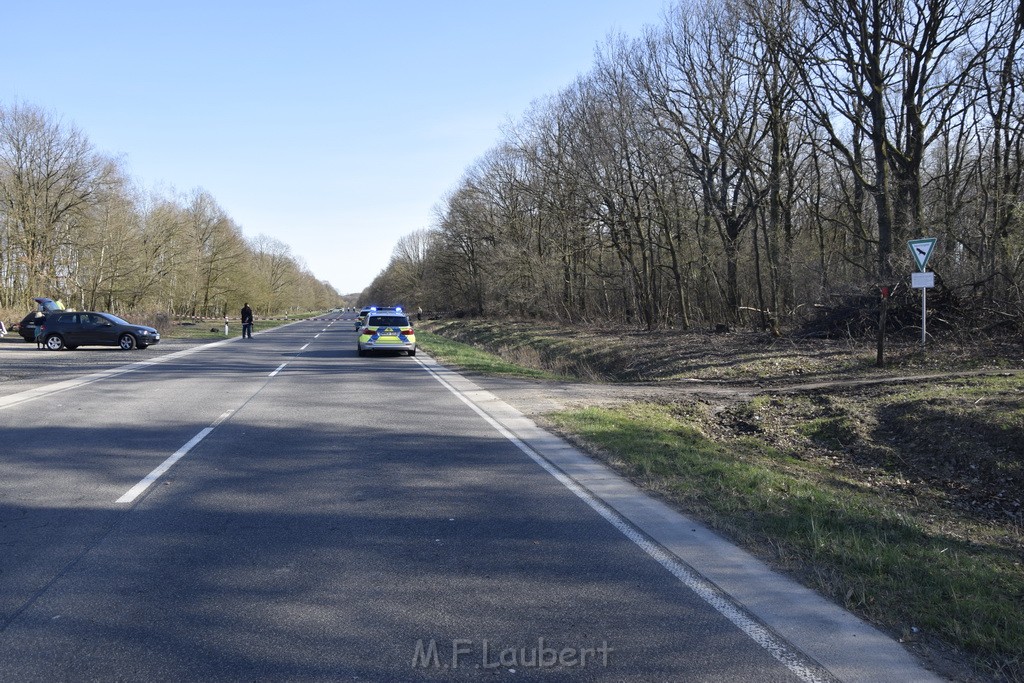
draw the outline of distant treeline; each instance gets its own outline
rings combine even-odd
[[[139,193],[117,160],[95,151],[84,133],[31,105],[0,106],[0,309],[30,310],[33,296],[60,298],[70,307],[124,312],[158,312],[178,316],[210,316],[235,315],[245,301],[263,316],[287,311],[326,308],[337,305],[340,295],[326,282],[318,281],[284,243],[264,236],[248,239],[209,193],[197,189],[187,196],[158,196]]]
[[[593,69],[560,92],[536,102],[471,169],[439,206],[434,224],[400,239],[389,265],[363,294],[364,301],[403,301],[429,310],[631,323],[649,328],[743,322],[759,326],[791,321],[838,295],[869,295],[884,286],[904,291],[916,266],[905,243],[912,238],[938,237],[930,264],[942,286],[971,301],[972,309],[1023,319],[1024,238],[1022,159],[1024,144],[1024,60],[1021,53],[1024,3],[1001,0],[734,0],[698,0],[678,3],[641,37],[610,37],[598,52]]]

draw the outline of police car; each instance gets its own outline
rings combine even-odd
[[[362,327],[366,320],[367,315],[372,311],[376,311],[378,307],[374,306],[369,306],[361,308],[359,312],[355,324],[356,331]]]
[[[407,315],[400,308],[373,308],[367,312],[365,322],[359,330],[357,345],[359,355],[364,356],[373,351],[406,351],[409,356],[416,356],[416,343],[414,331]]]

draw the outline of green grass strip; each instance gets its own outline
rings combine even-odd
[[[416,331],[417,344],[441,363],[460,367],[468,371],[520,378],[551,379],[560,379],[560,377],[550,372],[522,367],[503,360],[498,356],[466,344],[459,343],[430,332]]]
[[[648,488],[662,492],[678,504],[758,554],[799,574],[799,579],[897,634],[923,628],[990,661],[1017,661],[1024,649],[1024,577],[1019,558],[1001,546],[925,531],[926,525],[893,507],[857,482],[841,481],[749,437],[724,443],[715,442],[666,405],[638,404],[614,409],[596,408],[561,412],[551,417],[558,425],[596,448],[613,465]]]

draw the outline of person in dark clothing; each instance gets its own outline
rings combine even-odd
[[[35,323],[34,338],[37,345],[37,349],[43,349],[45,345],[44,342],[44,330],[45,316],[39,316],[36,317]]]
[[[241,310],[242,336],[244,338],[252,338],[253,314],[252,310],[246,302]]]

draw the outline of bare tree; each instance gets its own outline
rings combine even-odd
[[[106,182],[110,167],[106,160],[95,152],[85,135],[73,127],[62,124],[40,109],[25,105],[17,105],[0,109],[0,201],[6,246],[14,254],[23,279],[16,283],[23,297],[34,294],[62,293],[69,275],[66,262],[62,264],[61,258],[71,251],[73,231],[80,225],[84,214],[101,186]]]
[[[922,166],[926,150],[936,139],[953,113],[949,107],[961,101],[954,93],[966,86],[968,74],[976,68],[986,50],[981,31],[984,21],[997,7],[995,0],[799,0],[804,8],[805,30],[794,32],[794,57],[806,64],[805,78],[809,95],[804,101],[859,182],[874,198],[877,217],[877,274],[884,279],[891,277],[893,243],[920,234],[923,228],[921,198]],[[871,155],[862,154],[857,142],[861,136],[867,141]]]
[[[76,265],[69,273],[69,283],[76,291],[68,293],[85,309],[132,310],[141,303],[140,273],[144,272],[141,221],[136,202],[128,190],[128,180],[118,167],[114,166],[108,176],[112,180],[96,194],[96,200],[74,236]]]
[[[521,126],[511,131],[512,141],[522,158],[525,169],[521,191],[528,196],[530,236],[529,243],[535,262],[533,277],[538,287],[537,297],[559,317],[569,320],[587,319],[599,309],[605,315],[610,315],[605,297],[607,280],[601,266],[604,248],[587,193],[587,170],[590,165],[590,152],[583,130],[589,99],[587,78],[580,78],[555,96],[533,106]]]
[[[397,280],[402,291],[401,300],[410,305],[421,305],[424,301],[424,293],[429,253],[433,239],[433,233],[425,228],[408,234],[400,239],[394,249],[391,260],[391,273]]]
[[[280,240],[264,235],[260,235],[249,242],[251,269],[248,289],[242,298],[252,302],[255,310],[264,314],[286,307],[293,294],[293,289],[301,280],[301,270],[294,257],[289,246]]]
[[[483,315],[487,309],[487,293],[490,256],[493,240],[487,231],[489,208],[485,199],[474,189],[470,173],[465,181],[449,198],[438,219],[437,275],[448,284],[450,306]]]
[[[238,228],[218,205],[210,194],[202,190],[195,190],[185,212],[187,231],[191,252],[190,256],[193,280],[191,295],[191,315],[209,315],[226,312],[226,295],[232,291],[230,277],[232,270],[238,266],[245,251],[244,241]],[[215,301],[220,306],[214,307]]]
[[[988,231],[991,241],[986,247],[992,272],[1001,274],[1018,301],[1024,301],[1024,285],[1021,281],[1021,270],[1024,266],[1024,217],[1021,212],[1022,198],[1024,194],[1024,112],[1021,105],[1024,87],[1024,2],[1004,5],[1002,11],[992,14],[987,43],[992,47],[979,74],[981,96],[990,125],[991,149],[988,178],[984,191],[990,199],[991,207]]]
[[[754,219],[766,190],[758,185],[753,160],[765,134],[762,96],[756,77],[740,54],[741,19],[728,8],[710,1],[677,5],[667,30],[648,34],[647,44],[651,57],[642,62],[647,68],[637,74],[643,91],[664,132],[675,140],[677,150],[685,158],[687,171],[700,186],[703,197],[703,210],[717,223],[726,257],[725,296],[729,318],[738,318],[740,305],[739,271],[741,235]]]

